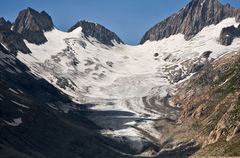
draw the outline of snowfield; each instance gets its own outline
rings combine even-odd
[[[239,47],[240,43],[240,39],[235,39],[231,46],[223,46],[219,44],[218,38],[223,27],[234,25],[238,25],[234,18],[227,18],[217,25],[213,25],[206,27],[193,38],[187,42],[184,37],[181,33],[159,41],[152,42],[148,41],[143,45],[133,46],[117,44],[113,47],[109,47],[100,43],[95,38],[86,38],[82,32],[80,27],[69,33],[63,32],[55,29],[44,34],[49,41],[42,45],[37,45],[25,42],[32,52],[32,54],[28,54],[18,53],[17,58],[27,65],[33,73],[40,77],[45,79],[60,89],[65,93],[72,97],[73,100],[79,103],[91,103],[96,105],[88,108],[94,111],[110,111],[109,115],[105,113],[95,115],[91,114],[89,118],[104,128],[102,133],[118,139],[125,136],[134,142],[141,142],[146,138],[141,131],[136,129],[140,128],[145,131],[155,138],[160,139],[160,133],[154,129],[154,121],[168,115],[173,115],[170,108],[166,110],[162,100],[168,96],[174,93],[174,88],[177,83],[172,82],[169,76],[180,70],[188,76],[192,74],[187,73],[189,67],[188,60],[193,59],[198,60],[205,51],[212,51],[211,58],[216,58]],[[137,146],[142,149],[142,144]]]

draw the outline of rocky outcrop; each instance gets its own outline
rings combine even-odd
[[[236,21],[240,21],[240,9],[236,9],[230,6],[229,4],[223,5],[217,0],[192,0],[188,5],[175,14],[171,16],[163,21],[157,24],[153,27],[145,34],[140,43],[142,44],[149,40],[151,41],[155,41],[163,39],[176,34],[181,33],[185,35],[185,39],[188,40],[190,39],[205,27],[212,24],[217,24],[223,20],[224,19],[230,17],[236,17]]]
[[[82,28],[82,31],[86,37],[91,37],[95,38],[100,42],[108,46],[114,46],[114,42],[113,41],[117,42],[119,44],[123,44],[124,42],[113,32],[109,30],[103,26],[99,24],[89,22],[85,21],[80,21],[75,24],[75,25],[70,28],[68,32],[71,32],[77,28],[80,27]]]
[[[75,88],[73,87],[75,86],[73,82],[73,81],[70,80],[69,82],[69,79],[62,77],[57,77],[57,79],[56,84],[61,88],[65,90],[68,88],[69,88],[74,91]]]
[[[219,40],[221,44],[226,46],[231,45],[234,39],[238,37],[240,37],[240,24],[236,29],[236,27],[232,25],[233,26],[223,28],[220,34]]]
[[[40,13],[35,10],[31,8],[28,8],[20,12],[13,26],[13,31],[18,33],[22,35],[22,37],[28,41],[28,42],[36,44],[42,44],[46,42],[47,40],[45,36],[44,35],[44,31],[50,31],[54,26],[51,17],[44,11],[43,11]]]
[[[213,52],[211,51],[205,51],[201,56],[206,59],[208,59]]]
[[[5,47],[12,53],[16,54],[18,52],[16,51],[21,51],[23,53],[31,53],[31,52],[27,46],[25,44],[20,34],[17,33],[12,31],[11,29],[12,25],[8,20],[7,22],[4,18],[0,18],[0,43],[4,44]]]

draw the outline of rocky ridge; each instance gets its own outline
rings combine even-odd
[[[152,27],[149,31],[146,32],[140,43],[142,44],[149,40],[151,41],[155,41],[160,40],[164,38],[167,38],[172,35],[179,34],[179,33],[184,34],[184,36],[186,40],[190,40],[195,35],[205,27],[212,24],[217,24],[223,20],[223,19],[231,17],[235,17],[236,21],[240,21],[240,9],[233,8],[229,4],[223,5],[217,0],[192,0],[188,5],[179,11],[175,14],[169,17],[168,18]]]
[[[44,32],[52,30],[54,26],[51,17],[44,11],[40,12],[40,13],[35,10],[31,8],[28,8],[20,12],[15,22],[14,22],[12,30],[22,35],[22,38],[27,40],[28,42],[36,44],[42,44],[46,42],[47,40],[45,36],[44,37]]]
[[[82,29],[82,31],[86,37],[92,37],[97,39],[100,43],[110,46],[114,46],[114,41],[118,43],[119,44],[124,44],[124,42],[113,32],[109,30],[103,26],[99,24],[93,23],[86,21],[80,21],[78,22],[67,31],[70,32],[79,27],[83,28]]]
[[[22,10],[17,17],[13,25],[10,21],[6,21],[4,18],[0,18],[0,42],[11,52],[15,54],[19,51],[23,53],[32,53],[23,41],[26,40],[30,43],[37,44],[37,45],[44,44],[47,40],[46,36],[45,38],[44,32],[50,31],[55,28],[52,20],[50,16],[44,11],[39,12],[29,7],[29,8]],[[124,42],[114,33],[109,30],[103,26],[99,24],[92,23],[85,21],[79,21],[74,26],[69,29],[69,32],[72,31],[78,27],[82,27],[82,31],[87,38],[91,37],[96,38],[99,42],[109,46],[113,46],[117,43],[120,44],[120,43],[124,44]]]

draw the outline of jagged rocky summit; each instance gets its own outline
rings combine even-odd
[[[75,25],[70,28],[68,32],[70,32],[79,27],[83,28],[82,29],[82,31],[86,37],[93,37],[97,39],[100,42],[106,45],[110,46],[114,46],[114,42],[113,41],[117,42],[119,44],[124,43],[116,34],[103,26],[99,24],[93,23],[86,21],[80,21],[75,24]]]
[[[11,22],[7,21],[3,18],[0,18],[0,41],[2,47],[5,46],[11,52],[15,54],[19,51],[23,53],[31,53],[30,49],[25,44],[24,40],[26,40],[30,43],[37,44],[37,45],[44,44],[47,40],[46,36],[45,38],[44,32],[50,31],[55,28],[51,17],[44,11],[39,12],[31,8],[28,8],[21,11],[13,24]],[[97,39],[101,43],[109,46],[113,46],[117,43],[124,43],[115,33],[109,30],[103,26],[99,24],[92,23],[85,21],[79,21],[74,26],[69,29],[69,33],[78,27],[81,27],[83,33],[87,38],[92,37]]]
[[[190,39],[205,27],[212,24],[217,24],[223,20],[223,19],[231,17],[235,17],[237,22],[240,22],[240,9],[233,8],[229,4],[223,5],[217,0],[192,0],[188,5],[179,11],[175,14],[169,17],[163,21],[157,24],[148,31],[145,34],[140,43],[142,44],[149,40],[151,41],[155,41],[180,33],[184,34],[186,40]]]
[[[42,44],[46,42],[47,40],[45,36],[44,37],[44,32],[52,30],[54,26],[51,17],[44,11],[40,12],[40,13],[35,10],[31,8],[28,8],[20,12],[13,26],[13,31],[18,33],[22,35],[22,37],[28,41],[28,42],[36,44]]]
[[[16,51],[20,51],[24,53],[29,53],[31,52],[27,46],[25,44],[20,34],[17,33],[12,31],[11,29],[12,25],[11,22],[7,21],[3,18],[0,18],[0,43],[4,44],[4,46],[8,48],[10,52],[14,53],[15,54],[18,52]]]
[[[24,39],[31,43],[38,44],[38,45],[47,42],[47,40],[45,36],[44,37],[44,32],[52,30],[54,26],[51,18],[44,10],[40,13],[35,10],[31,8],[28,8],[20,12],[17,18],[13,24],[11,22],[7,21],[3,18],[0,18],[0,42],[11,52],[15,54],[19,51],[23,53],[31,53],[30,49],[25,45]]]

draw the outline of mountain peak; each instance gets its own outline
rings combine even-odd
[[[23,11],[27,12],[37,13],[37,11],[30,7],[27,7],[27,8],[22,11],[25,12]]]
[[[6,30],[7,28],[7,30],[11,28],[12,25],[10,21],[6,21],[3,17],[0,17],[0,29],[2,30]]]
[[[7,48],[11,53],[16,54],[18,50],[24,53],[31,53],[31,52],[27,47],[24,42],[20,34],[16,33],[11,30],[12,24],[10,21],[6,21],[4,18],[0,18],[0,36],[1,50],[6,52],[8,50],[4,49]],[[3,45],[5,46],[3,50]]]
[[[230,6],[229,4],[223,5],[217,0],[193,0],[182,9],[175,14],[169,17],[163,21],[157,24],[153,27],[147,32],[145,34],[140,43],[142,44],[148,40],[153,41],[155,41],[160,40],[164,38],[168,38],[169,36],[181,33],[185,35],[185,39],[188,40],[195,36],[195,35],[205,27],[212,24],[217,24],[226,18],[235,17],[237,21],[240,21],[240,9],[236,9]]]
[[[198,9],[203,8],[208,9],[221,7],[223,5],[217,0],[192,0],[191,2],[187,4],[187,6],[182,9],[184,9],[189,8],[187,9],[194,8]]]
[[[113,32],[103,26],[99,24],[90,22],[85,20],[77,22],[74,26],[73,26],[70,28],[68,32],[70,32],[79,27],[83,28],[82,29],[82,31],[86,37],[93,37],[97,39],[100,42],[106,45],[110,46],[114,46],[113,40],[115,40],[118,44],[123,43],[121,44],[125,43]]]
[[[6,22],[6,20],[2,17],[0,17],[0,22]]]
[[[49,31],[54,28],[52,27],[54,26],[51,17],[44,11],[43,11],[40,13],[37,11],[29,7],[28,8],[21,11],[18,16],[13,26],[13,31],[14,31],[22,35],[24,39],[26,39],[28,42],[37,44],[41,44],[47,41],[46,37],[45,37],[43,32],[45,31]]]

